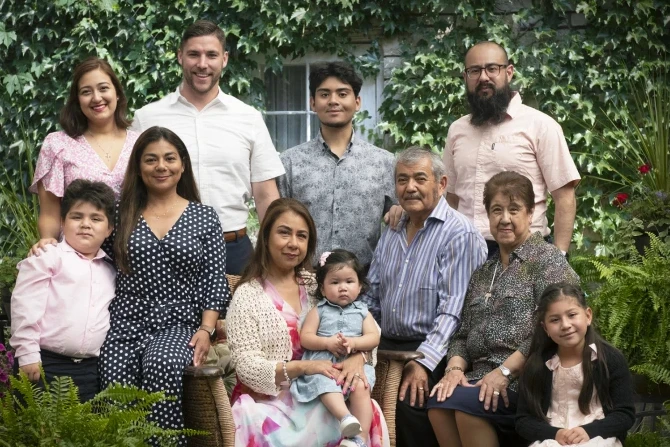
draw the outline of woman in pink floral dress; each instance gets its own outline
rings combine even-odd
[[[301,360],[302,353],[298,331],[300,319],[314,304],[315,278],[305,270],[311,269],[310,262],[313,258],[316,242],[316,229],[308,210],[297,200],[283,198],[272,202],[261,225],[254,255],[250,264],[244,272],[227,313],[226,325],[233,366],[237,369],[238,383],[233,393],[233,417],[236,427],[236,446],[245,447],[331,447],[338,446],[341,440],[339,423],[318,399],[305,403],[294,401],[289,390],[289,382],[300,375],[321,374],[343,383],[343,390],[353,385],[366,387],[363,356],[353,356],[338,365],[325,360]],[[369,447],[387,447],[389,443],[387,427],[379,406],[373,401],[373,415]]]
[[[63,130],[49,134],[42,145],[30,191],[39,195],[40,211],[38,222],[40,240],[32,249],[33,254],[50,242],[55,244],[60,234],[60,204],[64,191],[73,180],[80,178],[107,183],[119,198],[122,180],[125,174],[129,156],[138,134],[128,129],[130,123],[127,117],[127,98],[117,77],[107,61],[90,56],[75,68],[67,102],[61,112],[60,123]]]

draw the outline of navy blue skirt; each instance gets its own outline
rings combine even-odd
[[[524,441],[516,434],[515,427],[515,419],[518,396],[518,393],[508,389],[507,391],[509,402],[509,407],[505,407],[503,399],[500,396],[497,409],[494,413],[490,407],[488,411],[484,409],[484,403],[479,401],[479,397],[480,387],[469,387],[457,386],[451,396],[443,402],[438,402],[436,396],[431,397],[427,404],[427,409],[443,409],[460,411],[486,420],[492,424],[498,434],[501,446],[514,445],[524,445]],[[477,381],[471,381],[471,385]]]

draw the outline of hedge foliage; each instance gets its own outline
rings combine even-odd
[[[588,0],[571,2],[566,0],[375,0],[85,0],[0,0],[0,144],[5,167],[16,173],[17,153],[25,144],[38,146],[47,133],[55,130],[73,66],[86,55],[95,54],[109,59],[125,84],[132,110],[173,90],[181,78],[176,56],[181,31],[198,17],[217,21],[228,32],[231,58],[220,85],[223,90],[262,108],[264,100],[263,69],[281,72],[283,61],[312,52],[329,53],[355,62],[364,73],[373,74],[382,69],[384,43],[399,39],[403,63],[391,71],[381,107],[385,145],[398,147],[417,142],[441,151],[449,124],[464,113],[464,86],[460,75],[464,50],[478,40],[494,40],[506,46],[516,67],[515,85],[521,89],[525,101],[554,116],[562,125],[583,173],[603,173],[602,159],[610,151],[593,137],[600,116],[618,117],[618,110],[627,99],[626,82],[654,70],[666,70],[670,64],[670,4],[662,0]],[[615,191],[605,185],[586,179],[580,188],[579,226],[591,227],[608,236],[618,217],[609,203]],[[353,37],[368,36],[369,48],[363,56],[353,56]]]

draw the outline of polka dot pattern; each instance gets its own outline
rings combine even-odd
[[[192,363],[193,349],[187,345],[200,324],[203,310],[215,310],[220,312],[223,319],[231,296],[225,276],[225,248],[219,219],[212,207],[191,202],[166,236],[158,240],[141,216],[129,240],[129,255],[132,274],[128,275],[118,271],[115,297],[110,306],[110,328],[100,354],[100,375],[103,388],[113,382],[136,385],[149,391],[165,391],[167,395],[175,396],[177,400],[158,404],[153,408],[151,419],[164,428],[183,428],[184,424],[181,406],[183,369]],[[179,445],[186,445],[182,438]]]

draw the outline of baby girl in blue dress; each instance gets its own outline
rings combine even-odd
[[[306,350],[303,355],[303,360],[325,360],[335,363],[340,362],[353,353],[360,352],[365,357],[364,351],[371,351],[379,345],[380,334],[377,326],[366,305],[357,299],[367,286],[362,266],[354,254],[345,250],[338,249],[331,252],[325,252],[321,257],[316,273],[318,287],[317,295],[321,300],[306,316],[300,332],[301,344]],[[361,378],[351,386],[347,403],[341,387],[332,379],[320,374],[304,375],[292,381],[290,390],[294,399],[301,402],[309,402],[318,397],[326,407],[340,422],[340,430],[344,439],[339,446],[352,447],[366,446],[372,417],[372,407],[370,393],[375,381],[375,372],[373,367],[366,363],[364,371],[370,387],[366,389]]]

